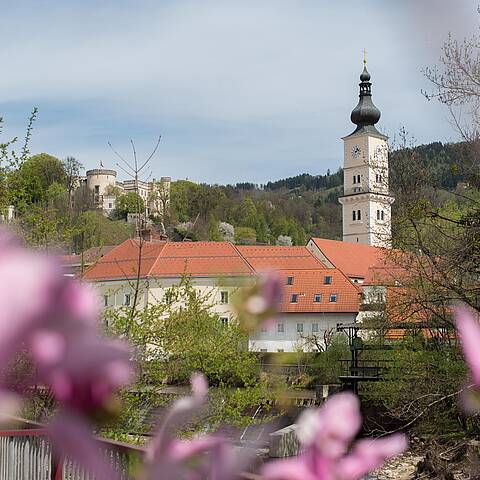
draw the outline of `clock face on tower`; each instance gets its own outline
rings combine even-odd
[[[359,157],[361,153],[361,150],[359,146],[357,145],[356,144],[353,148],[351,153],[353,158],[355,158],[355,159]]]

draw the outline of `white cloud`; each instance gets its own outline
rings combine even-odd
[[[182,158],[185,166],[172,165],[172,170],[210,179],[241,180],[272,174],[272,165],[276,164],[275,175],[294,174],[300,165],[318,172],[337,166],[341,156],[340,136],[350,129],[349,113],[356,103],[356,81],[361,68],[361,49],[367,47],[374,83],[375,101],[384,112],[385,128],[394,129],[400,124],[411,122],[421,139],[432,139],[436,132],[445,132],[438,119],[438,108],[424,109],[419,91],[424,82],[419,71],[421,66],[435,60],[430,49],[433,35],[440,43],[443,26],[428,36],[428,43],[420,34],[416,51],[400,39],[410,37],[411,14],[424,25],[425,12],[407,0],[408,9],[386,7],[384,2],[329,2],[269,0],[255,1],[176,0],[171,2],[36,2],[26,6],[9,8],[0,20],[4,48],[0,52],[0,61],[6,70],[0,79],[2,97],[14,103],[46,105],[46,114],[38,125],[39,144],[50,150],[78,151],[86,157],[101,151],[108,138],[119,139],[139,135],[142,146],[160,130],[170,139],[170,159]],[[248,157],[270,165],[257,171],[237,169],[238,162],[248,162]],[[220,158],[232,160],[226,172],[220,173],[214,169]],[[60,106],[61,115],[50,108],[52,104]]]

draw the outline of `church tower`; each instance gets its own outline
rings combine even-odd
[[[358,126],[353,133],[343,138],[344,144],[344,195],[338,200],[342,204],[343,216],[343,242],[358,243],[381,247],[391,248],[391,206],[395,199],[390,195],[388,175],[388,138],[377,130],[375,126],[380,119],[381,114],[378,108],[373,104],[372,99],[370,76],[364,59],[364,67],[361,77],[359,102],[351,114],[351,121]]]

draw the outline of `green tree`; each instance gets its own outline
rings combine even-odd
[[[29,157],[12,176],[13,183],[18,190],[15,200],[16,205],[21,209],[27,208],[30,205],[36,203],[43,203],[47,201],[47,192],[50,186],[55,183],[66,186],[67,179],[65,169],[63,163],[57,158],[45,153]]]
[[[255,356],[247,349],[248,339],[234,320],[226,325],[212,309],[213,305],[209,295],[199,295],[186,276],[180,283],[166,290],[161,301],[136,312],[132,321],[129,309],[111,310],[105,312],[105,319],[114,335],[126,336],[136,349],[143,382],[150,383],[162,382],[167,378],[170,383],[187,383],[193,371],[201,371],[206,375],[211,385],[234,386],[253,386],[258,379],[258,368]]]
[[[257,210],[255,204],[252,199],[248,196],[246,196],[238,207],[236,214],[237,220],[237,224],[242,227],[247,227],[255,229],[257,225],[258,220],[257,215]]]
[[[142,213],[145,211],[145,205],[143,199],[135,192],[129,192],[124,194],[117,197],[115,205],[114,217],[120,219],[124,219],[126,220],[129,213],[131,214]]]
[[[242,245],[254,245],[257,239],[256,235],[256,231],[252,228],[246,227],[236,227],[235,230],[235,243]]]
[[[134,226],[128,224],[122,220],[115,221],[108,218],[100,212],[93,210],[79,214],[74,223],[73,247],[75,252],[80,253],[94,246],[99,246],[116,245],[131,237],[134,232]]]

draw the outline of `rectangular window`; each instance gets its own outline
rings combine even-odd
[[[289,277],[288,275],[286,284],[289,285],[293,285],[293,283],[294,277],[290,276]]]
[[[357,220],[359,220],[360,222],[361,218],[361,210],[358,210],[357,213]]]
[[[228,291],[222,291],[221,294],[221,304],[228,304],[229,298]]]
[[[337,302],[337,294],[331,294],[329,300],[331,302]]]
[[[277,326],[277,332],[280,333],[284,333],[285,329],[284,331],[284,323],[278,323]]]
[[[298,299],[298,294],[292,294],[291,299],[291,303],[297,303]]]
[[[164,298],[165,302],[167,305],[171,305],[173,303],[174,297],[173,291],[169,289],[170,290],[165,291]]]
[[[228,317],[223,317],[220,319],[223,326],[227,327],[229,323],[229,321]]]
[[[296,329],[297,333],[303,333],[304,329],[304,324],[302,323],[297,323],[296,325]]]
[[[284,351],[284,349],[277,349],[278,354],[279,353],[283,353]]]
[[[113,204],[111,203],[107,204],[109,205],[109,209],[112,209],[113,208]]]
[[[321,302],[322,295],[320,294],[315,294],[314,297],[314,302],[317,303]]]
[[[129,294],[125,294],[124,297],[124,306],[129,306],[130,304],[131,299],[131,295]]]
[[[332,277],[330,276],[325,276],[324,279],[324,284],[327,285],[333,284],[332,283]]]
[[[313,323],[312,326],[312,333],[318,333],[319,331],[319,327],[318,323]]]
[[[104,306],[107,307],[108,307],[109,298],[108,295],[104,295]]]

